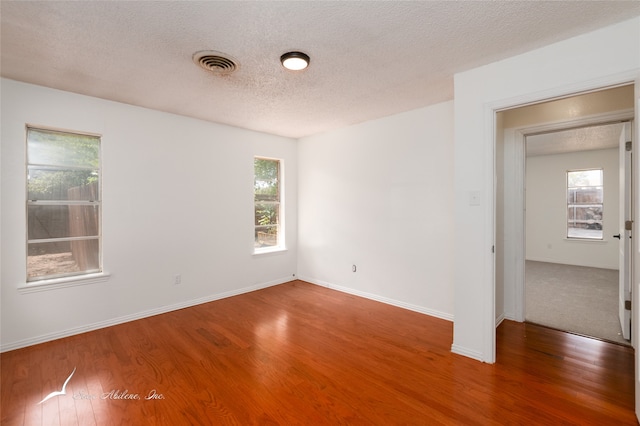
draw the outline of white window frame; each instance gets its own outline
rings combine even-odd
[[[261,254],[277,252],[286,250],[285,240],[285,188],[284,184],[285,178],[285,170],[284,159],[278,158],[255,155],[253,163],[253,174],[254,178],[253,195],[253,215],[252,213],[254,227],[253,228],[253,253],[257,255]],[[255,189],[255,160],[259,160],[277,161],[279,165],[278,182],[278,199],[277,203],[279,206],[278,210],[279,214],[277,221],[277,237],[276,244],[274,245],[262,247],[256,247],[256,234],[257,230],[260,226],[255,223],[255,212],[256,208]]]
[[[565,186],[566,190],[566,205],[567,207],[566,212],[567,216],[565,221],[566,227],[566,239],[577,241],[604,241],[604,220],[603,222],[605,205],[604,182],[604,168],[600,167],[593,167],[595,168],[579,169],[575,169],[567,170],[566,175],[566,182]],[[599,229],[600,233],[600,237],[594,237],[574,235],[570,235],[569,218],[568,210],[572,204],[569,201],[569,193],[570,189],[569,184],[569,173],[582,172],[585,171],[599,171],[601,175],[601,185],[599,185],[602,189],[602,203],[592,203],[592,205],[597,205],[601,206],[602,216],[599,220],[601,228]],[[583,208],[590,204],[584,204]],[[595,186],[590,186],[588,187],[592,188]],[[573,205],[577,205],[577,203],[573,203]]]
[[[26,162],[25,191],[25,215],[26,233],[25,238],[26,244],[25,258],[26,262],[25,277],[26,284],[18,288],[23,293],[102,282],[108,280],[109,274],[105,273],[103,267],[102,227],[103,223],[102,206],[102,135],[93,133],[54,128],[27,124],[25,131]],[[53,132],[63,134],[85,136],[98,139],[98,168],[90,168],[97,171],[98,184],[97,189],[97,199],[88,201],[56,200],[29,200],[29,173],[30,167],[50,167],[54,170],[58,169],[65,170],[84,170],[89,168],[77,167],[68,167],[58,164],[46,164],[32,163],[29,158],[29,131]],[[48,239],[29,240],[29,206],[35,205],[78,205],[89,205],[97,207],[98,224],[98,235],[89,237],[59,237]],[[98,251],[97,255],[98,267],[91,270],[62,273],[31,277],[28,276],[28,267],[29,247],[30,243],[37,243],[61,241],[73,241],[76,240],[97,240]]]

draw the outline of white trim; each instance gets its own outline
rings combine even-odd
[[[604,239],[604,237],[601,239],[595,239],[572,237],[565,237],[564,236],[563,241],[571,243],[588,244],[606,244],[610,242],[612,240]]]
[[[516,322],[524,322],[524,319],[521,320],[515,317],[515,315],[511,312],[505,312],[503,316],[503,320],[510,320]]]
[[[210,295],[201,298],[193,299],[169,305],[103,321],[83,326],[76,327],[65,330],[5,344],[0,347],[0,353],[46,342],[79,334],[137,320],[169,312],[194,306],[254,291],[292,281],[296,279],[288,276],[282,278],[263,283],[258,284],[227,292]]]
[[[525,268],[526,260],[549,262],[549,259],[541,259],[527,258],[525,252],[526,241],[525,222],[525,195],[526,159],[525,144],[526,136],[537,133],[560,131],[570,129],[618,121],[625,121],[634,119],[634,109],[624,109],[616,111],[602,113],[571,119],[565,119],[542,123],[522,126],[505,129],[505,138],[510,137],[513,143],[511,147],[505,147],[513,150],[513,156],[508,160],[514,162],[513,175],[505,178],[510,179],[513,183],[512,193],[513,197],[510,206],[515,219],[512,224],[513,241],[509,244],[515,259],[515,264],[513,274],[505,274],[505,281],[509,278],[513,280],[514,286],[515,306],[514,319],[522,323],[525,319]],[[605,244],[610,240],[589,240],[564,238],[565,242],[583,244]]]
[[[492,151],[492,159],[485,158],[485,164],[492,172],[495,168],[495,155],[496,143],[495,114],[503,110],[516,108],[531,104],[573,96],[591,91],[596,91],[634,83],[637,91],[640,80],[637,68],[626,71],[577,83],[563,85],[540,91],[526,93],[521,95],[492,101],[484,104],[484,117],[485,129],[484,133],[485,151]],[[495,312],[495,300],[496,284],[494,275],[488,282],[483,280],[484,283],[490,284],[490,288],[486,288],[485,293],[494,296],[491,302],[484,301],[485,311],[482,317],[484,346],[483,344],[484,357],[476,358],[472,354],[466,355],[491,363],[495,362],[496,345],[495,322],[496,314],[489,309],[492,305]],[[488,259],[484,262],[488,270],[495,264],[495,259]],[[489,205],[494,206],[496,202],[496,195],[493,191]],[[495,209],[491,213],[491,221],[495,221],[496,214]],[[464,354],[456,351],[465,349],[452,347],[453,352]],[[487,188],[493,188],[493,181],[491,181]],[[488,227],[487,233],[496,232]],[[640,397],[637,402],[640,408]],[[639,114],[636,109],[635,115]]]
[[[540,103],[552,100],[557,100],[574,96],[578,94],[583,94],[637,83],[638,73],[637,69],[577,83],[565,85],[545,90],[538,91],[500,100],[493,101],[488,104],[496,112]]]
[[[270,203],[274,204],[278,204],[279,208],[278,207],[279,214],[277,226],[277,245],[261,248],[255,248],[255,239],[252,239],[253,255],[258,255],[286,251],[286,216],[285,211],[286,207],[285,202],[285,167],[284,160],[285,159],[265,156],[255,155],[253,157],[253,169],[254,183],[255,181],[255,160],[257,159],[271,161],[277,161],[279,170],[278,177],[278,189],[279,201]],[[255,197],[255,186],[252,186],[252,193],[253,202],[252,202],[254,213],[256,204]],[[253,228],[254,233],[257,227],[257,226],[252,218]]]
[[[270,247],[255,249],[252,255],[255,256],[265,255],[270,254],[275,254],[284,252],[288,251],[286,247],[277,246],[274,246]]]
[[[578,118],[573,118],[559,120],[543,123],[517,127],[513,128],[517,133],[521,133],[523,137],[538,133],[547,133],[597,125],[604,125],[612,122],[627,121],[633,120],[634,116],[634,108],[620,110],[589,115]],[[578,96],[583,95],[583,93],[578,93],[573,96]],[[521,107],[515,107],[510,109],[516,109]],[[606,87],[601,90],[606,90]]]
[[[107,282],[111,275],[105,271],[100,273],[96,273],[50,279],[32,281],[18,286],[18,292],[22,294],[45,291],[77,286]]]
[[[58,133],[68,133],[81,136],[86,136],[98,138],[102,138],[104,134],[98,133],[85,131],[71,130],[70,129],[54,127],[46,125],[41,125],[26,123],[25,125],[25,129],[43,130],[46,131]]]
[[[496,328],[507,318],[505,314],[501,314],[496,320]]]
[[[461,355],[467,357],[483,362],[486,362],[483,358],[483,354],[477,351],[465,348],[455,344],[454,343],[451,347],[451,352],[455,354]]]
[[[329,283],[324,281],[311,278],[298,276],[298,279],[309,283],[345,293],[350,294],[401,308],[448,321],[453,321],[454,315],[434,310],[420,306],[411,304],[393,299],[388,298],[370,293],[361,291],[346,287]]]
[[[515,244],[514,252],[516,256],[515,263],[516,273],[515,282],[522,284],[516,288],[515,294],[516,300],[515,306],[516,312],[515,317],[522,322],[525,320],[525,290],[524,286],[526,258],[526,243],[525,220],[526,216],[525,205],[525,183],[526,169],[525,136],[522,134],[522,143],[515,148],[514,155],[518,157],[515,160],[515,172],[519,176],[516,182],[518,186],[515,190],[515,198],[517,205],[514,215],[516,219],[513,224],[515,231],[516,241],[520,241],[520,244]]]
[[[489,104],[484,104],[484,110],[485,122],[490,132],[485,134],[484,150],[485,154],[484,162],[486,166],[484,188],[490,188],[490,198],[485,205],[486,212],[485,216],[484,234],[485,256],[487,266],[484,270],[484,277],[482,282],[492,282],[491,291],[483,293],[483,299],[484,315],[491,316],[492,322],[483,322],[483,354],[482,361],[488,363],[494,363],[496,359],[496,329],[495,325],[496,311],[496,258],[495,254],[496,238],[497,173],[496,168],[496,114]]]
[[[634,383],[635,403],[634,407],[637,420],[640,420],[640,353],[638,348],[640,333],[640,309],[632,309],[631,344],[635,350],[634,363]],[[632,232],[632,257],[631,274],[632,284],[631,288],[632,306],[639,306],[640,287],[638,283],[640,263],[640,248],[638,244],[640,240],[640,227],[634,226]],[[632,212],[633,210],[633,220],[638,220],[638,212],[640,212],[640,196],[638,196],[638,190],[640,182],[640,155],[632,156],[633,180],[632,187],[635,188]],[[634,102],[635,110],[635,114],[632,131],[632,135],[635,145],[640,138],[640,70],[636,73]]]

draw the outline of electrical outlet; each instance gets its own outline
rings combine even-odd
[[[181,274],[176,274],[174,277],[174,285],[178,285],[181,284]]]

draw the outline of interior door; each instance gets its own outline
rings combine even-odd
[[[631,338],[631,288],[632,242],[631,238],[632,210],[633,201],[632,198],[632,157],[631,126],[631,122],[625,122],[622,129],[619,142],[620,162],[620,211],[619,229],[618,233],[615,237],[620,239],[619,248],[619,316],[623,337],[629,341]]]

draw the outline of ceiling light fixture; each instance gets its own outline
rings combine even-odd
[[[289,70],[298,71],[302,70],[308,67],[310,61],[310,57],[304,53],[295,51],[283,54],[280,59],[283,66]]]

